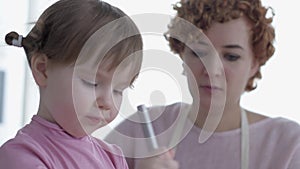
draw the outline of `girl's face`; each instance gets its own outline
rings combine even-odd
[[[47,75],[48,75],[47,86],[44,90],[43,94],[44,112],[48,114],[49,120],[58,124],[68,133],[75,137],[81,137],[90,133],[112,121],[116,116],[119,110],[122,99],[122,92],[128,87],[133,76],[129,66],[125,67],[121,70],[117,69],[112,69],[108,71],[106,68],[99,68],[97,71],[93,70],[89,64],[84,64],[80,65],[67,67],[61,66],[56,66],[48,70]]]
[[[211,104],[216,105],[224,103],[228,106],[236,106],[239,102],[241,94],[244,92],[248,79],[254,75],[258,69],[258,64],[254,59],[254,53],[251,44],[251,35],[250,30],[251,26],[246,17],[240,17],[240,18],[224,23],[215,23],[206,31],[204,33],[209,40],[201,40],[191,43],[190,49],[186,47],[182,55],[184,61],[186,65],[191,70],[192,74],[188,74],[188,78],[190,90],[194,90],[191,84],[193,77],[197,84],[195,89],[198,89],[200,98],[200,105],[202,109],[209,108]],[[195,92],[191,91],[191,92],[195,97]],[[212,95],[214,95],[214,99],[212,101]]]

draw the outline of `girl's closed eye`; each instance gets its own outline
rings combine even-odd
[[[113,93],[119,95],[123,95],[124,90],[128,88],[129,87],[126,83],[126,85],[122,84],[123,85],[117,85],[114,87],[113,88]]]
[[[118,95],[123,95],[123,93],[124,89],[113,89],[113,93],[114,93]]]
[[[229,54],[225,54],[224,57],[225,59],[231,62],[236,61],[240,58],[240,56],[236,54],[228,53]]]
[[[83,79],[81,79],[82,83],[87,86],[90,87],[97,87],[98,85],[98,84],[92,81],[87,80]]]

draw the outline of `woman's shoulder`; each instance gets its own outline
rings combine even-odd
[[[251,125],[256,126],[263,126],[265,127],[274,129],[282,131],[287,131],[291,130],[292,131],[300,134],[300,124],[297,122],[293,120],[287,118],[281,117],[272,117],[262,116],[258,116],[254,119],[252,119],[253,121],[251,122],[250,120],[250,127]]]
[[[300,124],[297,122],[293,120],[282,117],[278,117],[274,118],[271,118],[270,122],[270,126],[274,126],[272,127],[278,131],[281,131],[283,133],[290,134],[292,136],[297,136],[300,140]]]
[[[293,120],[287,118],[281,117],[269,117],[261,115],[251,115],[255,118],[252,118],[252,123],[250,119],[250,130],[255,133],[258,134],[264,135],[264,137],[268,138],[272,138],[276,140],[288,140],[300,145],[300,124],[297,122]]]
[[[285,159],[290,161],[293,156],[298,160],[300,153],[300,127],[299,123],[290,119],[285,118],[281,117],[268,117],[250,125],[250,138],[252,143],[253,149],[261,154],[273,154],[273,160],[278,162],[279,161],[285,161]]]
[[[251,125],[256,126],[265,125],[265,127],[269,126],[269,127],[281,129],[282,130],[293,129],[297,132],[300,132],[300,124],[297,122],[293,120],[287,118],[281,117],[270,117],[260,114],[248,111],[247,114],[248,120],[251,127]]]

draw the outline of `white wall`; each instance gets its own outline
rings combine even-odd
[[[5,35],[11,31],[17,31],[21,34],[27,31],[25,26],[27,19],[28,8],[26,0],[21,1],[15,0],[0,0],[0,70],[5,72],[4,92],[3,117],[3,121],[0,125],[0,144],[7,140],[9,138],[13,137],[22,124],[23,116],[24,89],[23,85],[24,83],[25,67],[26,65],[24,52],[22,48],[12,48],[5,45],[4,39]],[[15,8],[16,4],[23,7],[21,8]]]
[[[3,117],[3,121],[0,125],[0,145],[9,139],[15,136],[16,132],[30,120],[32,115],[36,113],[38,101],[39,97],[37,87],[34,82],[28,66],[24,50],[23,49],[6,45],[5,40],[5,35],[11,31],[15,31],[22,35],[26,36],[32,26],[31,22],[36,20],[36,19],[44,9],[52,3],[48,0],[0,0],[0,70],[5,71],[5,87],[4,98]]]
[[[276,33],[276,43],[275,41],[276,50],[275,54],[263,69],[263,79],[258,84],[258,90],[244,97],[243,103],[245,106],[262,113],[271,116],[282,116],[300,122],[299,102],[300,90],[300,75],[299,77],[300,68],[299,64],[300,60],[299,52],[300,26],[297,22],[299,19],[299,14],[296,13],[299,9],[300,2],[289,0],[285,1],[271,0],[264,0],[265,4],[273,7],[275,14],[274,26]]]

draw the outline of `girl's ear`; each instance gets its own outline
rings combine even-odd
[[[47,67],[49,59],[48,58],[45,54],[35,54],[37,55],[33,55],[30,61],[31,63],[31,67],[32,73],[36,83],[37,83],[39,87],[46,87],[47,83]]]

